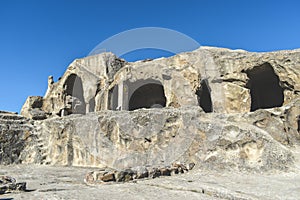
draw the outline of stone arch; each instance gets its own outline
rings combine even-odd
[[[213,111],[213,107],[211,97],[211,90],[209,86],[207,81],[206,80],[202,80],[204,81],[201,81],[200,86],[197,90],[196,93],[198,101],[198,105],[202,108],[204,112],[208,113]]]
[[[250,90],[251,98],[251,107],[250,111],[254,111],[261,108],[268,108],[279,107],[283,105],[284,100],[284,96],[283,89],[280,85],[280,80],[278,76],[275,72],[272,66],[268,63],[264,63],[263,65],[257,66],[252,69],[246,71],[247,75],[249,79],[247,86]]]
[[[77,113],[84,114],[86,110],[86,105],[84,99],[84,94],[82,81],[80,77],[75,74],[70,74],[72,75],[69,75],[64,84],[64,92],[66,96],[66,108],[65,108],[68,114]]]
[[[149,81],[149,80],[144,82],[144,84],[143,84],[133,91],[132,90],[132,94],[128,97],[130,97],[128,105],[128,110],[133,110],[141,108],[158,108],[165,107],[166,105],[166,99],[163,85],[158,81],[153,81],[155,80]],[[133,84],[135,83],[130,83]],[[130,90],[130,85],[129,88]]]

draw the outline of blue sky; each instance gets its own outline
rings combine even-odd
[[[189,0],[185,1],[177,0],[129,0],[125,1],[61,0],[38,1],[26,0],[0,0],[0,110],[6,110],[19,112],[23,104],[28,96],[44,95],[47,87],[47,77],[53,74],[55,81],[63,74],[67,67],[74,59],[87,56],[92,49],[104,40],[120,32],[139,27],[162,27],[172,29],[185,34],[196,40],[202,45],[225,47],[234,49],[239,48],[251,51],[267,51],[300,48],[300,1],[252,0]],[[168,53],[154,50],[150,50],[142,52],[137,51],[127,55],[128,60],[134,60],[168,55]]]

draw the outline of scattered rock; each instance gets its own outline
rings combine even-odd
[[[23,182],[17,183],[15,178],[8,176],[0,176],[0,194],[2,194],[14,192],[26,191],[26,182]]]
[[[149,170],[149,178],[156,178],[160,176],[161,176],[161,172],[160,169],[159,169],[155,167]]]
[[[96,180],[94,176],[94,172],[88,172],[85,177],[84,180],[84,182],[88,184],[88,185],[93,184],[94,184]]]
[[[175,163],[170,167],[148,167],[148,170],[146,167],[140,166],[136,167],[132,169],[119,170],[104,170],[89,172],[85,175],[84,182],[89,185],[98,184],[102,184],[108,182],[125,182],[134,181],[137,179],[150,178],[152,179],[157,178],[161,176],[170,176],[176,174],[188,172],[187,166],[185,164],[179,163]],[[192,166],[196,165],[193,163],[188,164]]]
[[[161,176],[171,176],[171,170],[168,168],[161,168],[160,171]]]
[[[146,167],[140,166],[133,168],[133,171],[136,171],[136,176],[134,178],[138,179],[147,178],[149,176],[149,172]]]
[[[100,177],[101,180],[105,182],[115,181],[116,179],[115,178],[115,174],[112,172],[108,172],[104,174],[102,174],[104,175]]]
[[[116,180],[118,182],[127,182],[133,180],[133,177],[134,179],[136,173],[132,170],[131,169],[127,169],[125,170],[116,172],[116,176],[115,174]]]
[[[195,164],[196,163],[189,163],[188,168],[188,170],[192,170],[194,168]]]

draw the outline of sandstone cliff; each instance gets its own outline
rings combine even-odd
[[[53,78],[49,76],[47,93],[44,98],[32,97],[28,99],[22,110],[23,116],[41,118],[41,112],[46,117],[66,115],[73,113],[86,113],[104,110],[134,110],[138,108],[163,107],[169,107],[178,108],[186,106],[199,106],[206,112],[231,113],[240,113],[252,111],[262,108],[281,107],[300,97],[300,50],[282,51],[266,53],[255,53],[237,50],[207,47],[202,47],[192,52],[182,53],[169,58],[141,61],[130,63],[118,58],[111,53],[105,53],[76,60],[70,64],[62,78],[57,82],[53,82]]]
[[[54,83],[51,76],[48,81],[49,87],[45,97],[29,97],[23,107],[21,114],[29,119],[14,114],[0,113],[1,137],[1,164],[22,163],[30,163],[77,166],[107,167],[118,169],[139,166],[167,166],[177,161],[196,164],[196,168],[261,171],[274,169],[285,170],[294,166],[293,149],[299,145],[300,133],[300,50],[263,53],[252,53],[240,50],[203,47],[192,52],[183,53],[172,57],[128,63],[110,53],[106,53],[76,60],[70,65],[64,75],[58,82]]]

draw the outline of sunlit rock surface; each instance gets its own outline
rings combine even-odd
[[[166,167],[177,163],[194,164],[193,173],[256,173],[274,174],[294,172],[299,175],[300,107],[300,50],[283,51],[264,53],[254,53],[238,50],[208,47],[202,47],[197,50],[176,55],[172,57],[141,61],[130,63],[118,58],[110,52],[74,60],[57,83],[50,76],[48,80],[48,89],[44,97],[29,97],[22,108],[21,115],[7,112],[0,112],[0,165],[16,164],[31,164],[77,167],[94,167],[119,171],[133,168]],[[201,193],[208,199],[214,194],[229,198],[253,199],[253,193],[221,192],[208,187],[201,190],[195,189],[194,195]],[[185,192],[194,187],[191,182],[190,186],[183,186]],[[167,187],[156,182],[150,183],[161,187]],[[222,184],[230,190],[235,188]],[[181,182],[174,178],[169,180]],[[243,180],[238,174],[236,178]],[[218,181],[223,179],[212,177]],[[268,199],[272,194],[264,196]],[[188,174],[186,180],[191,178]],[[26,165],[15,165],[22,167]]]

